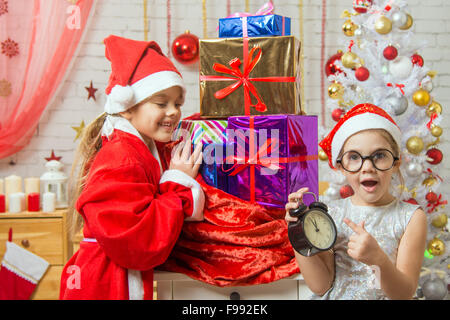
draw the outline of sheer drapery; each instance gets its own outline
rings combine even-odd
[[[18,152],[28,144],[32,137],[42,113],[51,101],[66,75],[76,52],[95,6],[95,0],[80,0],[76,1],[54,0],[0,0],[0,158],[4,158]]]

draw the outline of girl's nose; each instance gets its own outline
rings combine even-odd
[[[364,172],[372,172],[376,170],[371,159],[365,159],[362,165],[361,171]]]
[[[175,103],[169,103],[169,105],[166,110],[167,110],[166,114],[169,116],[173,116],[178,115],[176,114],[180,111],[179,110],[176,106]]]

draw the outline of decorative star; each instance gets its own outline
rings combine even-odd
[[[61,157],[56,157],[54,153],[54,151],[52,148],[51,157],[45,158],[47,161],[55,160],[57,161],[61,161],[59,160],[63,157],[59,156]]]
[[[96,101],[95,93],[98,89],[93,87],[93,85],[92,80],[90,83],[90,87],[86,87],[84,88],[88,91],[89,95],[88,96],[88,101],[91,97],[95,100],[93,101]]]
[[[8,39],[2,42],[1,45],[1,49],[2,53],[11,58],[19,54],[19,48],[18,43],[8,38]]]
[[[75,141],[80,137],[84,129],[85,125],[84,121],[83,119],[79,127],[76,127],[72,126],[72,127],[77,133],[77,134],[74,140]]]

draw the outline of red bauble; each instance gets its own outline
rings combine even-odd
[[[353,0],[353,7],[356,12],[361,13],[366,13],[368,10],[372,5],[373,0]]]
[[[361,81],[365,81],[369,78],[370,74],[369,70],[366,68],[362,66],[355,70],[355,76],[357,80]]]
[[[437,194],[431,191],[429,192],[428,192],[426,196],[426,200],[430,203],[435,203],[438,199],[438,198]]]
[[[404,202],[410,203],[416,205],[419,203],[415,200],[417,199],[411,198],[407,200],[404,200]]]
[[[346,198],[353,195],[355,193],[350,185],[346,185],[340,188],[340,194],[341,198]]]
[[[172,46],[172,53],[176,60],[181,63],[185,64],[189,64],[193,63],[198,59],[199,55],[199,41],[198,37],[186,31],[187,32],[179,36],[173,41]]]
[[[424,59],[422,58],[423,57],[417,54],[415,54],[411,57],[412,63],[415,65],[419,65],[417,66],[423,67],[424,63]]]
[[[345,111],[343,109],[337,108],[332,111],[332,119],[337,122],[339,121],[341,117],[345,114]]]
[[[388,60],[394,60],[398,55],[398,51],[394,46],[390,45],[391,46],[386,47],[383,52],[383,56]]]
[[[340,73],[344,71],[337,66],[335,64],[336,61],[341,59],[343,53],[344,52],[340,51],[339,52],[330,57],[328,61],[326,62],[325,67],[325,72],[327,76],[334,75],[337,73]]]
[[[438,149],[434,148],[432,148],[428,150],[426,154],[429,159],[428,158],[427,162],[434,165],[438,164],[442,161],[443,157],[443,153]]]

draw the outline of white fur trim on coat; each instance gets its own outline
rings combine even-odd
[[[191,189],[192,197],[194,202],[192,215],[184,219],[187,221],[200,221],[204,219],[203,215],[203,211],[205,202],[205,196],[203,190],[198,182],[194,179],[185,173],[179,170],[174,169],[172,170],[168,170],[164,172],[161,178],[160,183],[161,184],[168,181],[177,183]]]

